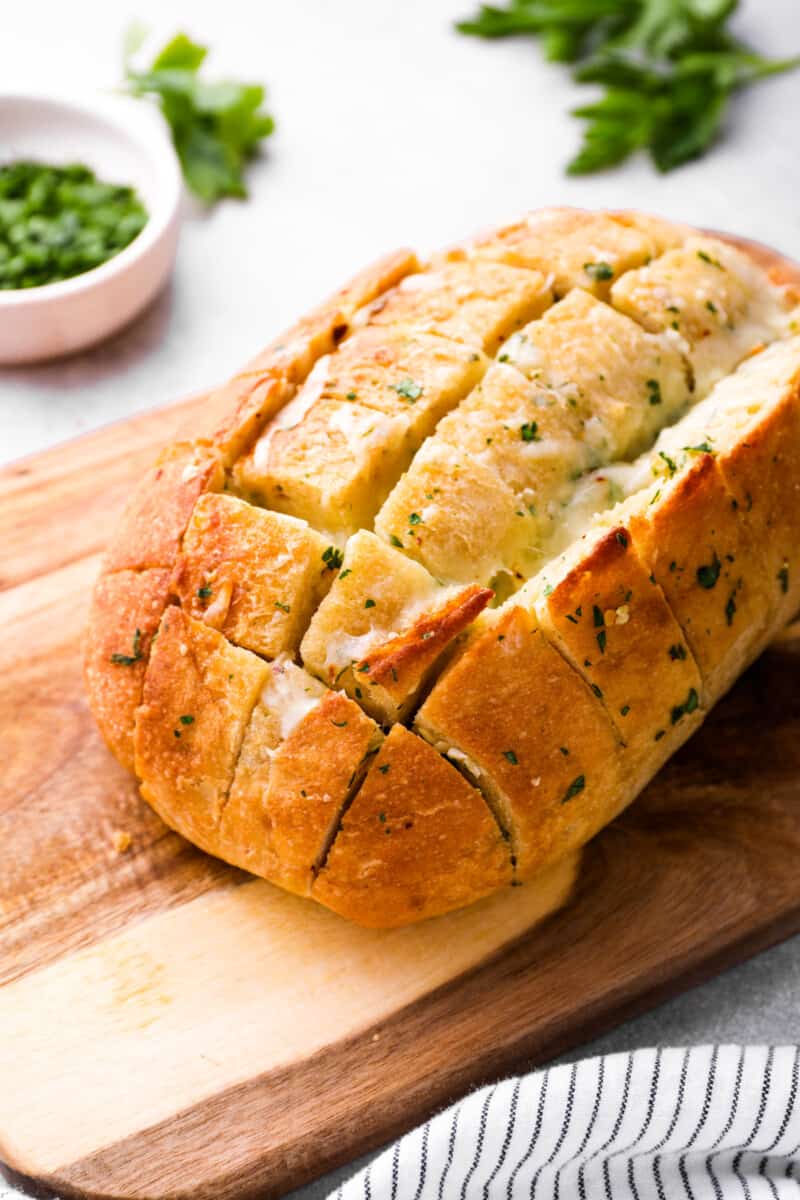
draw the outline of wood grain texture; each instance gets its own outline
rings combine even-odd
[[[0,476],[1,615],[0,724],[4,754],[0,793],[0,1076],[15,1081],[0,1101],[0,1157],[66,1195],[161,1200],[191,1196],[219,1200],[279,1194],[398,1133],[474,1084],[551,1056],[663,997],[800,928],[800,692],[800,634],[788,633],[775,643],[633,807],[577,859],[563,863],[546,878],[446,918],[387,934],[366,931],[204,856],[163,827],[101,744],[84,700],[80,676],[80,637],[99,551],[131,484],[157,448],[186,422],[203,420],[204,402],[195,400],[118,425],[13,467]],[[131,836],[129,851],[114,848],[118,831]]]

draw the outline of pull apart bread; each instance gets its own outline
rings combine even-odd
[[[91,706],[112,752],[140,779],[142,794],[167,824],[207,851],[370,927],[398,926],[468,904],[500,887],[518,885],[591,837],[635,796],[800,605],[800,273],[784,260],[645,215],[544,210],[420,263],[410,251],[387,256],[302,320],[207,401],[205,436],[169,447],[139,484],[105,560],[90,618],[86,671]]]

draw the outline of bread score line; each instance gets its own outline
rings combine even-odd
[[[197,438],[168,447],[132,496],[96,584],[87,637],[86,682],[93,713],[112,752],[139,777],[143,796],[169,825],[203,849],[369,927],[399,926],[470,903],[502,886],[517,886],[594,835],[631,801],[800,605],[800,339],[795,315],[800,272],[785,260],[640,214],[550,209],[452,248],[423,265],[407,250],[385,257],[297,324],[208,400]]]

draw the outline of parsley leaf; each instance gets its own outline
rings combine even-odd
[[[199,73],[207,54],[207,48],[194,42],[184,33],[177,34],[159,53],[147,71],[134,70],[132,57],[143,41],[143,30],[136,28],[125,38],[125,85],[131,94],[138,97],[152,96],[156,99],[169,126],[172,139],[188,187],[203,201],[210,204],[225,196],[247,197],[243,171],[247,163],[258,151],[260,142],[274,131],[274,119],[264,110],[265,89],[260,85],[230,81],[209,81],[201,78]]]
[[[647,150],[658,170],[667,171],[703,154],[720,134],[732,93],[756,81],[800,66],[800,56],[771,60],[752,51],[728,32],[727,23],[739,5],[737,0],[509,0],[506,8],[483,4],[474,18],[456,25],[462,33],[488,38],[522,35],[540,36],[548,59],[576,63],[573,73],[578,82],[601,85],[605,90],[599,99],[573,111],[585,124],[582,148],[567,167],[570,174],[584,174],[616,165],[638,150]]]

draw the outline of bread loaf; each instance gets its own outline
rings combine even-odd
[[[110,749],[139,777],[143,796],[170,826],[207,851],[369,927],[397,926],[465,905],[500,887],[522,885],[553,860],[584,843],[626,806],[800,606],[800,272],[775,254],[640,214],[550,209],[446,250],[422,265],[409,251],[386,257],[301,321],[207,401],[203,436],[167,449],[133,494],[96,585],[87,638],[86,677],[91,706]]]

